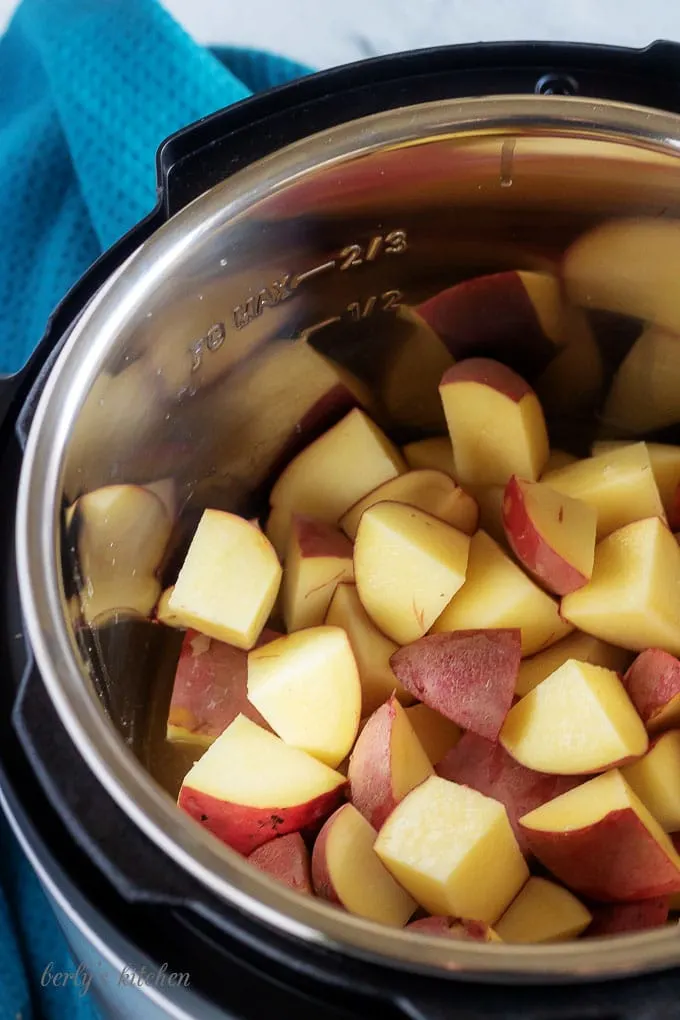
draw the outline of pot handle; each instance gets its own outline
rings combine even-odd
[[[432,998],[406,995],[397,999],[395,1003],[408,1020],[466,1020],[677,1020],[680,1015],[680,978],[677,971],[666,971],[660,973],[621,980],[593,983],[583,981],[571,984],[546,984],[532,987],[462,982],[454,986],[449,984],[449,992]]]
[[[680,114],[680,44],[661,40],[642,49],[569,43],[495,43],[438,47],[367,60],[310,75],[255,96],[208,116],[170,136],[160,147],[157,156],[157,183],[165,218],[174,214],[195,198],[248,165],[293,142],[346,121],[402,106],[446,99],[503,94],[573,95],[633,103]]]

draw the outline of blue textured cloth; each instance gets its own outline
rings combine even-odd
[[[306,67],[258,52],[222,49],[211,52],[193,42],[155,0],[24,0],[0,44],[0,374],[14,371],[22,365],[41,336],[50,311],[94,259],[153,208],[155,201],[155,151],[161,140],[182,126],[257,91],[307,73]],[[39,1018],[81,1020],[94,1016],[91,997],[40,980],[50,962],[54,973],[76,970],[39,885],[3,819],[0,823],[0,1020]]]

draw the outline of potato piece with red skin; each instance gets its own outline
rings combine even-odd
[[[340,518],[339,525],[350,539],[354,540],[362,514],[371,506],[384,501],[406,504],[418,508],[447,523],[467,535],[473,535],[478,526],[479,509],[474,498],[457,485],[449,475],[442,471],[424,470],[409,471],[385,483],[358,501]]]
[[[327,819],[315,841],[312,856],[312,884],[317,895],[344,908],[349,912],[374,921],[402,928],[416,910],[416,903],[406,891],[396,882],[373,849],[377,832],[352,804],[343,804]]]
[[[303,514],[293,514],[281,588],[283,615],[287,631],[292,632],[322,624],[338,583],[353,581],[353,545],[337,527]]]
[[[680,858],[671,841],[616,769],[612,769],[543,805],[519,819],[531,851],[564,885],[588,898],[602,902],[632,902],[680,892]]]
[[[592,573],[594,559],[597,522],[597,511],[586,503],[557,492],[544,483],[525,482],[513,475],[506,487],[503,504],[503,524],[508,541],[519,562],[549,591],[558,595],[565,595],[587,583]]]
[[[455,469],[460,485],[505,485],[513,474],[531,480],[538,480],[549,457],[549,443],[543,411],[536,395],[527,382],[502,363],[482,358],[470,358],[455,365],[443,375],[439,388],[453,449]]]
[[[521,850],[525,855],[530,853],[526,835],[519,823],[519,818],[545,803],[576,787],[582,781],[576,777],[550,775],[533,771],[515,761],[500,744],[489,741],[471,732],[466,732],[459,742],[436,766],[436,771],[441,777],[470,787],[487,796],[493,797],[504,805]]]
[[[432,915],[411,922],[406,926],[406,930],[430,936],[440,936],[463,941],[490,942],[500,942],[501,940],[491,926],[484,922],[456,918],[440,915]]]
[[[246,855],[277,836],[306,829],[329,815],[343,798],[347,785],[346,778],[299,749],[290,747],[272,733],[263,729],[241,714],[227,728],[204,753],[186,775],[179,793],[178,806],[234,850]]]
[[[440,292],[419,305],[416,310],[442,339],[453,356],[458,359],[480,356],[508,359],[513,369],[521,374],[541,372],[559,351],[563,304],[558,279],[547,273],[512,270],[466,280]]]
[[[624,685],[649,733],[656,733],[680,725],[680,661],[673,655],[659,648],[648,648],[641,652],[635,659],[623,677]]]
[[[267,534],[272,536],[278,548],[285,547],[293,513],[302,513],[334,525],[346,510],[369,492],[405,471],[406,466],[400,453],[378,426],[362,411],[355,408],[296,456],[277,478],[270,495],[272,514],[276,511],[276,523],[268,522]]]
[[[294,832],[274,839],[256,849],[247,858],[249,862],[262,871],[298,892],[311,895],[312,891],[309,852],[300,833]]]
[[[593,920],[586,932],[586,936],[602,936],[636,932],[664,926],[669,917],[669,896],[661,896],[655,898],[634,902],[590,906]]]
[[[521,640],[519,628],[459,631],[428,635],[397,651],[390,660],[393,671],[406,690],[430,707],[466,730],[470,730],[490,740],[495,740],[511,707],[521,659]]]
[[[241,712],[264,729],[271,728],[247,698],[247,652],[234,646],[210,638],[193,630],[188,630],[185,635],[178,661],[168,715],[166,739],[196,742],[208,747]],[[281,636],[278,632],[265,628],[257,643],[258,648]]]
[[[393,694],[388,701],[374,712],[366,722],[356,742],[350,758],[348,773],[351,801],[375,829],[379,829],[395,806],[417,785],[433,774],[433,768],[409,721],[408,716]]]

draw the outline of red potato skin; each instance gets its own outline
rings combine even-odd
[[[206,650],[196,653],[194,643],[197,638],[199,645],[205,637],[194,630],[188,630],[185,635],[177,665],[167,724],[187,730],[187,741],[196,736],[219,736],[241,712],[264,729],[271,729],[247,697],[247,652],[217,640],[205,638],[209,644]],[[255,647],[259,647],[280,636],[278,632],[265,628]]]
[[[638,655],[623,677],[624,685],[640,716],[649,732],[654,732],[663,727],[655,726],[655,717],[675,698],[680,694],[680,661],[669,653],[656,647],[645,650]]]
[[[558,348],[544,333],[531,300],[517,271],[506,271],[469,280],[442,291],[418,306],[416,310],[434,330],[456,359],[485,355],[490,358],[511,359],[514,370],[522,374],[539,375],[557,353]]]
[[[350,786],[350,799],[353,804],[375,829],[379,830],[397,803],[392,786],[391,771],[391,736],[396,714],[396,698],[394,694],[369,717],[361,731],[350,757],[348,771]]]
[[[335,889],[327,866],[326,845],[332,830],[334,819],[342,809],[342,805],[327,819],[321,828],[314,842],[311,860],[311,880],[314,893],[327,901],[341,906],[343,905]]]
[[[624,808],[610,813],[591,826],[560,833],[538,831],[521,824],[531,851],[556,877],[571,889],[591,899],[603,902],[631,902],[669,895],[680,891],[680,872],[650,835],[631,808]]]
[[[427,635],[395,652],[389,660],[393,671],[407,691],[431,708],[462,727],[490,740],[496,740],[512,703],[521,659],[521,634],[518,628],[473,630]]]
[[[344,533],[334,526],[307,515],[293,514],[293,531],[296,536],[301,556],[306,559],[323,557],[344,558],[351,559],[353,554],[353,544]]]
[[[531,852],[525,831],[519,824],[520,817],[580,784],[581,777],[551,775],[537,772],[527,768],[514,760],[500,744],[491,742],[471,732],[466,732],[457,744],[435,767],[435,772],[443,778],[468,786],[487,796],[493,797],[504,805],[521,850],[526,855]]]
[[[259,847],[277,837],[298,831],[328,816],[343,798],[346,786],[343,784],[305,803],[282,808],[262,808],[223,801],[201,791],[182,786],[178,800],[178,806],[224,843],[241,854],[248,855]]]
[[[469,358],[454,365],[445,372],[440,383],[440,388],[456,383],[471,382],[486,386],[499,392],[517,404],[525,397],[533,394],[533,390],[525,380],[510,368],[500,362],[485,358]]]
[[[593,916],[593,920],[586,931],[586,936],[601,936],[636,932],[664,926],[669,916],[669,896],[663,896],[641,901],[621,904],[596,905],[589,908]]]
[[[309,853],[302,837],[297,831],[274,839],[258,848],[248,856],[249,862],[262,871],[275,878],[295,891],[311,895],[312,891]]]
[[[559,555],[545,540],[532,521],[527,509],[522,488],[517,478],[513,475],[506,487],[503,501],[502,516],[504,529],[509,544],[519,561],[539,582],[546,589],[560,596],[566,595],[586,584],[589,579]]]

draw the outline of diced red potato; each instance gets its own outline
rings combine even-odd
[[[528,878],[527,866],[516,842],[503,805],[470,788],[432,776],[413,789],[394,809],[382,827],[375,843],[375,851],[393,876],[428,913],[471,917],[492,925],[504,911]]]
[[[562,775],[590,774],[631,762],[648,751],[648,737],[642,722],[616,673],[599,666],[570,659],[515,704],[507,715],[499,739],[507,751],[522,764],[538,771]]]
[[[306,894],[312,894],[310,863],[310,856],[304,841],[299,833],[291,833],[274,839],[253,851],[248,857],[249,862],[262,871],[298,892]]]
[[[67,514],[69,531],[73,539],[81,611],[84,622],[89,624],[100,618],[123,611],[146,616],[152,612],[161,593],[161,587],[157,575],[171,536],[172,522],[164,504],[158,496],[147,488],[135,485],[120,484],[102,487],[81,496]]]
[[[618,648],[587,634],[576,631],[544,651],[522,661],[519,672],[516,694],[521,697],[528,693],[559,667],[571,659],[603,666],[622,675],[631,662],[632,653],[624,649]]]
[[[346,631],[355,657],[361,683],[362,703],[362,716],[367,717],[394,692],[402,704],[410,704],[413,699],[403,688],[393,673],[389,659],[398,646],[383,634],[374,624],[364,608],[353,584],[342,583],[337,586],[326,615],[325,624],[340,627]]]
[[[347,756],[355,741],[360,720],[361,690],[358,670],[347,634],[339,627],[320,626],[307,628],[282,637],[248,653],[247,696],[273,729],[288,745],[299,748],[333,768]]]
[[[614,769],[588,781],[523,816],[520,820],[530,849],[547,868],[570,889],[590,899],[602,902],[632,902],[680,892],[680,858],[671,841],[625,781],[618,770]]]
[[[604,369],[603,358],[588,318],[581,309],[569,307],[564,316],[563,327],[563,344],[553,360],[534,382],[536,393],[550,420],[562,417],[583,416],[593,412],[601,400],[604,380]]]
[[[564,597],[560,609],[561,617],[576,627],[614,645],[634,651],[658,646],[674,654],[680,654],[680,604],[676,596],[680,586],[680,547],[664,522],[656,517],[636,521],[616,530],[596,545],[593,573],[589,583]]]
[[[325,822],[315,842],[312,857],[312,881],[316,894],[345,908],[348,912],[389,925],[403,927],[416,909],[416,903],[389,873],[374,850],[376,831],[352,804],[344,804]]]
[[[258,726],[243,715],[239,715],[204,753],[185,777],[179,794],[178,805],[215,836],[240,853],[247,854],[278,836],[302,830],[328,816],[343,798],[347,783],[346,778],[304,752],[289,746],[272,733]]]
[[[505,493],[505,486],[499,485],[467,485],[467,490],[477,503],[479,510],[479,528],[484,530],[497,543],[505,549],[509,549],[507,538],[503,521],[503,508]]]
[[[397,311],[392,323],[393,339],[377,388],[378,397],[391,423],[395,426],[418,428],[430,430],[444,427],[445,421],[440,403],[432,398],[442,374],[453,364],[453,359],[443,342],[423,318],[411,307],[403,305]]]
[[[510,359],[513,370],[522,373],[537,373],[547,366],[557,353],[562,339],[562,320],[564,307],[558,280],[553,275],[520,270],[504,272],[468,280],[442,291],[418,306],[418,314],[429,323],[456,359],[479,357]]]
[[[282,585],[282,606],[284,620],[288,633],[322,624],[338,583],[353,581],[353,544],[337,527],[304,515],[294,514],[285,561],[285,566]]]
[[[650,324],[636,340],[618,368],[610,388],[602,413],[603,422],[630,435],[640,435],[674,425],[680,420],[680,400],[678,393],[680,382],[680,371],[678,367],[679,334]]]
[[[638,932],[664,926],[668,918],[670,898],[666,895],[655,898],[632,903],[599,904],[592,907],[593,920],[585,933],[589,936],[602,936]]]
[[[680,829],[680,730],[671,730],[660,734],[651,743],[648,751],[644,756],[622,769],[622,774],[631,787],[666,832],[673,832]]]
[[[680,725],[680,661],[673,655],[659,648],[648,648],[639,654],[624,675],[624,685],[639,714],[650,733],[657,733],[663,730]]]
[[[506,943],[549,943],[562,942],[576,937],[586,929],[592,920],[591,912],[565,888],[543,878],[532,876],[496,924],[499,936]]]
[[[170,704],[167,726],[167,739],[195,742],[209,746],[241,712],[260,726],[269,730],[269,726],[247,697],[247,653],[243,650],[208,637],[194,630],[188,630],[185,635],[178,661]],[[264,645],[280,636],[277,632],[264,628],[257,645]]]
[[[657,217],[634,217],[607,220],[578,238],[567,251],[562,265],[568,295],[572,300],[589,308],[599,308],[655,323],[674,332],[680,332],[680,316],[675,299],[676,289],[675,268],[680,257],[680,226],[676,220]]]
[[[281,516],[276,528],[277,540],[284,547],[293,513],[306,514],[331,524],[336,524],[341,515],[360,499],[386,481],[404,472],[405,464],[398,450],[378,427],[361,410],[355,409],[300,453],[283,471],[272,488],[270,498],[271,506]]]
[[[647,442],[646,446],[652,470],[662,503],[668,518],[669,525],[674,531],[680,526],[680,507],[678,503],[678,494],[680,490],[680,446],[661,443]],[[634,445],[628,440],[601,440],[593,443],[591,450],[593,456],[610,453],[623,447]]]
[[[405,644],[424,636],[465,580],[471,538],[444,522],[417,508],[393,502],[383,502],[370,507],[361,517],[355,543],[354,564],[357,592],[364,607],[378,629],[398,644]]]
[[[587,583],[592,573],[594,559],[597,521],[597,511],[585,502],[559,493],[546,484],[525,482],[513,475],[506,487],[503,505],[503,522],[508,541],[520,563],[547,589],[556,595],[565,595]]]
[[[512,703],[521,657],[521,642],[519,629],[497,629],[462,631],[428,635],[397,651],[390,660],[395,674],[405,688],[419,700],[465,729],[492,740],[497,738]]]
[[[523,766],[509,755],[500,744],[489,741],[469,731],[463,735],[455,748],[448,752],[436,767],[437,774],[450,781],[468,786],[487,796],[493,797],[504,805],[521,849],[526,855],[529,851],[527,838],[519,822],[520,817],[578,785],[581,781],[578,777],[550,775],[537,772]]]
[[[434,634],[460,630],[521,628],[522,656],[532,655],[560,640],[573,629],[572,625],[561,618],[557,603],[532,581],[516,563],[483,531],[479,529],[470,540],[469,554],[464,583],[431,627]]]
[[[274,548],[259,528],[234,514],[208,509],[203,512],[167,606],[182,626],[194,628],[212,637],[247,650],[254,647],[265,625],[278,594],[282,573]]]
[[[360,500],[340,518],[340,526],[351,539],[355,538],[362,514],[371,506],[386,501],[408,504],[426,512],[468,535],[472,535],[478,526],[479,510],[474,499],[443,472],[430,470],[419,470],[408,472],[383,484]]]
[[[409,791],[433,774],[432,765],[417,737],[405,711],[393,695],[385,704],[375,711],[365,724],[351,754],[348,771],[351,801],[377,831],[390,813]]]
[[[658,517],[665,521],[665,513],[652,468],[651,459],[645,443],[636,443],[577,461],[560,469],[543,474],[542,482],[561,493],[589,504],[597,513],[597,535],[598,541],[628,524],[647,518]]]
[[[513,474],[529,480],[538,480],[549,457],[549,442],[542,409],[534,392],[525,380],[499,362],[481,358],[472,358],[458,363],[444,374],[439,387],[451,439],[457,476],[461,485],[505,485]]]

